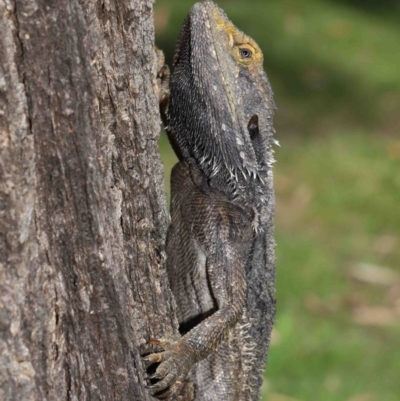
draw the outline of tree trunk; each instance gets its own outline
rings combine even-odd
[[[139,349],[150,338],[177,334],[177,325],[165,271],[164,241],[168,219],[158,147],[159,121],[156,81],[152,1],[92,0],[0,0],[0,400],[151,400],[144,387]]]

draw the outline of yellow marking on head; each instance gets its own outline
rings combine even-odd
[[[218,8],[215,7],[213,11],[214,11],[214,18],[216,25],[220,31],[224,31],[226,32],[228,36],[234,36],[237,29],[232,23],[232,22],[223,17],[222,18]]]
[[[229,34],[229,43],[230,47],[233,47],[234,43],[234,39],[232,34]]]
[[[263,61],[263,55],[261,50],[257,44],[253,39],[246,35],[234,26],[233,23],[221,15],[218,8],[214,8],[214,20],[217,27],[220,32],[225,32],[227,36],[227,43],[230,47],[234,58],[239,64],[248,67],[262,67]],[[243,55],[246,51],[251,53],[250,57],[244,59]]]

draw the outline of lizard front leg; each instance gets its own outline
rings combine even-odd
[[[178,342],[170,343],[161,340],[159,344],[166,350],[145,357],[146,366],[159,362],[155,374],[149,378],[160,380],[148,387],[153,395],[170,396],[180,388],[193,365],[206,357],[218,347],[242,315],[246,293],[245,267],[252,239],[251,215],[242,208],[228,201],[222,193],[209,187],[201,172],[192,166],[192,175],[188,174],[189,168],[186,163],[180,163],[181,167],[174,170],[173,177],[185,191],[173,199],[172,224],[170,235],[176,237],[173,245],[175,254],[167,251],[168,256],[175,262],[176,274],[170,274],[170,280],[180,280],[185,283],[184,275],[201,274],[201,272],[194,272],[189,264],[192,260],[184,260],[185,256],[190,255],[195,247],[206,256],[205,271],[210,294],[215,304],[215,312],[190,330]],[[185,295],[180,293],[179,286],[172,285],[179,309]],[[174,232],[174,226],[180,226],[179,233]],[[196,178],[192,181],[193,171]],[[176,257],[177,252],[182,258]]]
[[[207,357],[226,337],[230,328],[234,326],[242,314],[245,301],[245,295],[246,285],[244,275],[244,265],[242,257],[233,246],[226,246],[223,240],[215,243],[217,254],[211,256],[207,264],[207,272],[209,276],[211,289],[218,305],[218,310],[212,315],[200,323],[175,343],[158,342],[167,349],[163,352],[152,354],[144,358],[148,365],[157,362],[161,362],[156,371],[150,378],[160,380],[149,387],[153,395],[163,392],[169,388],[168,395],[172,395],[180,388],[193,365],[197,362]]]

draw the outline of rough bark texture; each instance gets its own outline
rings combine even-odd
[[[164,268],[164,244],[168,221],[158,148],[159,118],[155,83],[154,42],[152,1],[0,0],[0,400],[147,400],[151,399],[144,387],[139,349],[151,337],[173,336],[177,328]]]

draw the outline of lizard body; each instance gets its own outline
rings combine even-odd
[[[184,23],[179,36],[170,85],[170,95],[168,113],[169,136],[180,161],[173,169],[171,179],[171,222],[166,245],[168,278],[175,298],[182,337],[176,342],[158,341],[164,350],[144,358],[147,366],[160,362],[149,386],[152,393],[161,398],[177,394],[187,378],[194,383],[195,401],[254,401],[259,399],[262,377],[275,311],[274,286],[275,276],[274,235],[273,231],[274,199],[271,165],[273,161],[271,145],[276,142],[273,138],[272,115],[275,108],[272,91],[263,68],[263,57],[260,49],[254,41],[235,27],[222,10],[211,1],[194,4]]]

